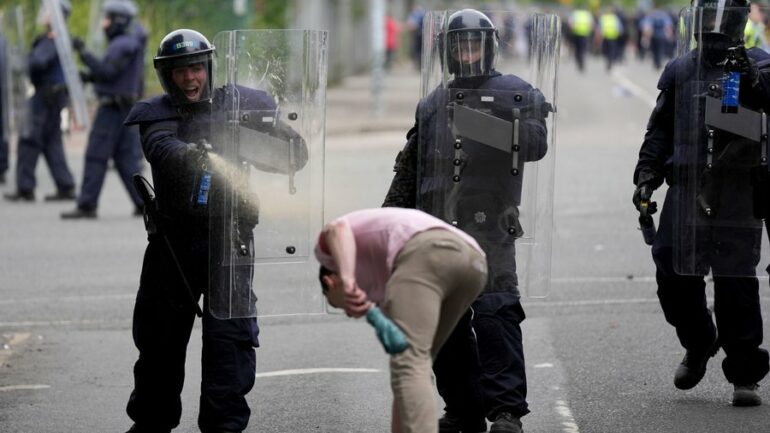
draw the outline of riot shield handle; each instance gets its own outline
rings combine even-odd
[[[512,161],[511,174],[514,176],[518,176],[520,172],[519,168],[520,134],[521,111],[520,108],[516,107],[512,109],[513,126],[512,129],[512,136],[511,147]]]
[[[203,313],[197,301],[189,284],[172,246],[166,234],[162,229],[160,224],[159,211],[156,199],[152,191],[154,191],[149,181],[139,174],[134,174],[133,179],[134,186],[144,202],[144,217],[145,225],[149,234],[157,234],[162,237],[174,264],[179,274],[189,298],[190,303],[198,317],[202,317]]]

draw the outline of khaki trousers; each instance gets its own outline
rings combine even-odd
[[[432,378],[432,360],[460,319],[483,289],[487,279],[487,264],[483,255],[454,233],[440,228],[418,234],[406,243],[395,260],[393,273],[386,286],[383,310],[404,332],[410,347],[400,354],[392,356],[390,361],[391,385],[394,396],[394,408],[401,420],[401,431],[405,433],[434,433],[438,431],[436,404],[434,396]]]

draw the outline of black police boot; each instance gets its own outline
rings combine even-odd
[[[8,193],[4,194],[4,198],[9,201],[16,202],[22,201],[31,202],[35,201],[34,193],[31,191],[22,191],[20,190],[14,193]]]
[[[718,352],[720,346],[717,337],[710,348],[705,351],[694,351],[688,350],[680,364],[675,371],[674,384],[676,388],[683,390],[688,390],[696,386],[702,379],[705,375],[708,360]]]
[[[97,214],[95,209],[86,209],[78,207],[72,211],[66,212],[61,212],[61,219],[93,219],[97,218]]]
[[[522,433],[523,431],[520,419],[507,412],[502,412],[497,415],[492,424],[489,433]]]
[[[758,386],[755,382],[754,384],[742,385],[734,384],[734,391],[732,399],[732,405],[738,407],[746,407],[759,406],[762,404],[762,400],[757,392]]]
[[[473,423],[473,426],[463,426],[459,418],[456,417],[449,413],[445,413],[438,421],[439,427],[439,433],[475,433],[486,432],[486,422],[483,418]]]
[[[45,201],[64,201],[75,200],[76,196],[73,188],[69,188],[65,189],[62,189],[53,194],[47,195],[44,198]]]
[[[138,424],[133,424],[132,427],[125,433],[169,433],[172,431],[169,429],[160,429],[147,427],[143,426],[139,426]]]

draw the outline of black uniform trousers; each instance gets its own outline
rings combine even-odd
[[[83,181],[78,199],[78,207],[85,210],[96,210],[105,178],[109,160],[113,159],[117,171],[135,208],[141,208],[143,204],[141,199],[133,184],[132,179],[133,175],[142,171],[141,154],[141,146],[137,126],[124,126],[123,122],[128,114],[131,107],[102,103],[98,108],[86,149]]]
[[[715,325],[707,306],[704,276],[679,275],[674,270],[673,243],[674,229],[673,212],[673,196],[676,187],[671,187],[667,193],[661,214],[659,227],[652,249],[652,254],[657,268],[656,277],[658,288],[657,294],[667,322],[675,327],[681,345],[688,351],[703,352],[709,348],[718,332],[719,341],[726,354],[722,367],[725,376],[730,383],[742,385],[757,383],[767,374],[770,367],[767,351],[759,347],[763,338],[762,322],[757,277],[738,277],[714,276],[714,305]]]
[[[162,239],[151,237],[145,256],[140,286],[136,301],[133,320],[133,338],[140,355],[134,367],[135,384],[128,403],[127,413],[137,424],[155,429],[172,429],[179,424],[182,409],[180,395],[183,387],[186,352],[195,316],[178,274]],[[212,316],[204,296],[202,327],[202,379],[198,425],[203,433],[218,430],[241,431],[246,428],[251,413],[245,398],[254,384],[259,330],[256,318],[220,320]],[[196,298],[206,289],[208,258],[206,248],[188,244],[175,243],[175,251],[186,270],[188,281],[193,284]]]
[[[486,417],[492,420],[501,412],[508,412],[519,418],[529,413],[526,397],[527,391],[521,326],[525,315],[517,294],[509,292],[485,292],[474,301],[472,308],[460,321],[447,341],[438,353],[433,366],[439,392],[445,403],[445,409],[448,414],[459,419],[462,426],[470,427],[476,425]]]
[[[67,165],[62,138],[61,125],[61,111],[67,103],[67,93],[63,90],[52,90],[38,89],[29,101],[30,109],[31,125],[25,125],[18,142],[16,172],[17,188],[19,192],[33,192],[37,184],[35,174],[38,158],[42,154],[45,158],[56,186],[59,191],[71,190],[74,186],[74,179]]]

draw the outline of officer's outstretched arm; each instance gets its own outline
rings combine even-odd
[[[140,123],[139,126],[142,146],[145,157],[150,164],[155,167],[163,167],[164,170],[175,171],[183,169],[187,164],[190,150],[188,144],[177,137],[178,124],[176,120],[163,120],[161,121]]]

